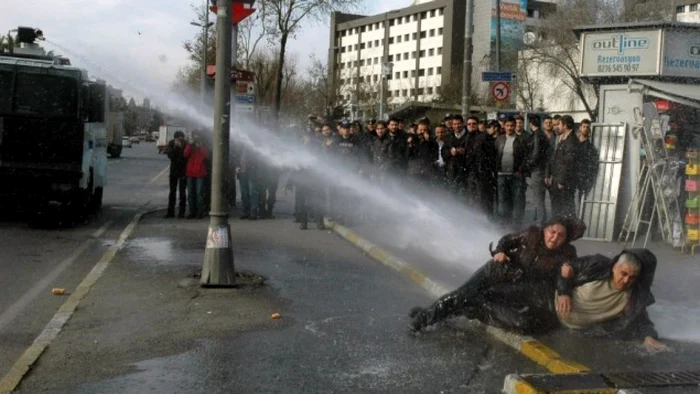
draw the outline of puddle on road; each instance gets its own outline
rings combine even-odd
[[[162,263],[175,262],[174,258],[175,254],[173,250],[173,243],[171,239],[165,238],[138,238],[129,242],[129,245],[132,249],[131,254],[137,256],[139,260],[148,260]]]

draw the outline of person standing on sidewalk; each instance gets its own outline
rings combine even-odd
[[[519,228],[522,224],[525,201],[521,197],[521,190],[524,186],[525,178],[526,161],[529,153],[525,141],[515,133],[515,122],[514,118],[508,118],[504,123],[504,134],[498,136],[496,140],[497,162],[498,213],[502,224]]]
[[[535,208],[534,223],[541,226],[547,219],[546,206],[545,201],[547,186],[545,182],[546,169],[551,155],[554,135],[541,128],[540,119],[537,117],[531,117],[530,124],[532,133],[531,144],[532,142],[531,152],[528,158],[528,162],[527,167],[531,175],[531,186],[533,193],[534,199],[533,203]],[[551,131],[551,118],[545,120]]]
[[[192,219],[196,218],[200,219],[205,216],[205,184],[208,173],[207,170],[208,151],[204,144],[202,144],[198,133],[192,133],[191,141],[184,149],[183,155],[187,160],[186,172],[187,180],[187,187],[189,194],[189,200],[190,212],[187,218]]]
[[[574,125],[574,121],[572,117],[568,115],[561,116],[560,125],[561,133],[557,139],[556,147],[548,166],[546,183],[550,188],[553,215],[565,217],[575,216],[575,192],[578,185],[580,166],[580,157],[579,153],[581,144],[573,131]]]
[[[186,174],[187,160],[184,156],[184,150],[186,145],[185,136],[181,130],[174,133],[174,139],[168,143],[167,154],[170,160],[169,181],[169,194],[168,209],[165,218],[175,218],[175,211],[176,199],[179,190],[179,205],[178,218],[184,218],[186,209],[186,191],[187,179]]]
[[[246,219],[255,220],[259,219],[259,187],[258,183],[259,167],[259,160],[257,154],[252,147],[244,146],[241,150],[236,171],[237,176],[240,184],[242,208],[240,219]],[[257,145],[259,138],[257,135],[251,135],[251,142]]]

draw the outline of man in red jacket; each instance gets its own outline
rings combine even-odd
[[[204,217],[205,204],[204,197],[207,172],[206,160],[208,159],[208,149],[201,143],[200,138],[196,133],[192,133],[190,141],[185,148],[183,154],[187,161],[186,173],[190,212],[187,218],[190,219],[196,218],[200,219]]]

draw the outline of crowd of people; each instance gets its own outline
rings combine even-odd
[[[576,216],[576,195],[583,196],[593,185],[597,174],[598,154],[591,140],[591,122],[585,118],[577,128],[570,115],[561,115],[528,118],[528,130],[523,116],[503,117],[498,120],[485,121],[472,116],[465,120],[461,115],[447,115],[441,123],[433,124],[426,117],[407,127],[401,119],[393,118],[387,122],[371,120],[366,123],[343,121],[334,126],[328,123],[315,126],[303,133],[302,140],[315,151],[343,161],[345,169],[369,178],[376,184],[416,182],[439,192],[448,193],[471,208],[479,211],[506,227],[519,228],[528,223],[542,224],[551,216],[563,217]],[[329,210],[328,214],[337,219],[346,219],[342,209],[333,209],[333,205],[346,208],[349,201],[342,201],[346,193],[335,192],[330,204],[310,203],[314,188],[305,188],[302,181],[297,189],[299,195],[295,211],[298,219],[306,229],[307,204],[318,211]],[[532,188],[534,217],[525,219],[526,190]],[[547,195],[551,201],[551,213],[547,214]]]

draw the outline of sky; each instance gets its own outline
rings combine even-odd
[[[195,4],[203,4],[204,0],[0,0],[2,4],[0,15],[0,32],[6,32],[19,26],[41,28],[47,40],[43,47],[71,58],[73,64],[87,69],[94,75],[98,75],[125,90],[125,93],[139,97],[149,96],[148,91],[154,89],[164,89],[171,86],[179,69],[188,63],[187,53],[183,48],[183,41],[193,38],[199,28],[188,24],[196,18],[191,6]],[[311,53],[322,59],[326,59],[328,44],[328,23],[307,20],[299,35],[288,44],[288,53],[295,58],[302,68],[307,68]],[[411,5],[411,0],[363,0],[357,13],[371,15]]]

